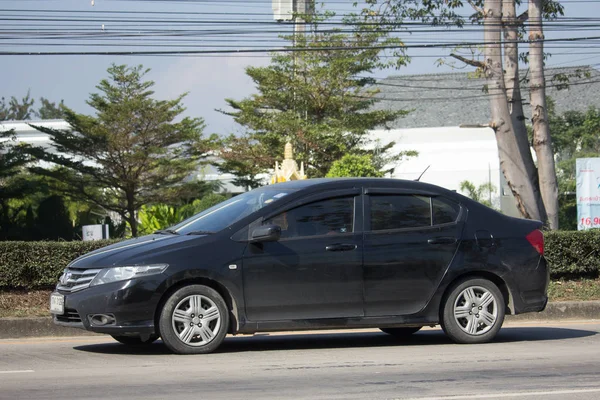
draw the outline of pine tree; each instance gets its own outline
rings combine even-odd
[[[62,107],[65,119],[73,129],[66,131],[34,126],[39,130],[49,135],[56,152],[31,147],[26,150],[39,159],[52,163],[52,168],[36,167],[31,171],[53,179],[58,190],[74,199],[93,203],[105,209],[118,213],[129,225],[133,236],[137,236],[137,212],[143,204],[174,201],[187,188],[182,182],[198,169],[200,162],[209,149],[210,139],[203,138],[204,121],[199,118],[178,118],[185,109],[182,104],[185,93],[172,100],[155,100],[151,89],[155,82],[143,80],[148,71],[141,66],[112,65],[108,70],[109,77],[101,81],[97,87],[100,92],[92,94],[87,102],[97,113],[93,116],[79,114],[67,107]]]
[[[399,39],[390,37],[375,25],[348,20],[343,29],[316,29],[319,24],[327,21],[331,14],[325,14],[308,20],[314,25],[313,33],[295,37],[287,36],[282,37],[291,43],[291,51],[273,54],[271,64],[266,67],[248,67],[245,72],[256,84],[257,93],[242,100],[226,99],[232,110],[223,111],[247,130],[242,137],[231,136],[223,144],[221,156],[225,162],[219,166],[221,171],[234,173],[240,183],[250,186],[256,185],[255,175],[272,167],[275,161],[282,157],[285,143],[289,141],[293,145],[296,159],[304,161],[309,177],[323,177],[329,170],[333,162],[348,154],[375,153],[366,149],[372,144],[369,131],[387,124],[405,115],[405,111],[372,110],[378,90],[373,87],[375,80],[368,76],[373,70],[390,65],[381,61],[379,54],[383,48],[397,48],[396,67],[406,62],[402,55],[402,44]],[[384,154],[394,143],[378,148],[379,153]]]

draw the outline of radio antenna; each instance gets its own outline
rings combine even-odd
[[[432,165],[429,165],[420,175],[417,179],[414,180],[418,182],[419,182],[421,178],[430,167]]]

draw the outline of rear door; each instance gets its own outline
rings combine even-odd
[[[384,189],[369,189],[366,198],[365,223],[364,268],[365,316],[406,315],[418,312],[425,306],[434,293],[458,249],[463,228],[461,206],[453,201],[439,196]]]

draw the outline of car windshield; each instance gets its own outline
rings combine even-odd
[[[295,190],[279,190],[275,188],[267,187],[266,188],[256,189],[231,198],[197,214],[169,229],[170,232],[178,234],[205,234],[217,232],[229,226],[256,211],[282,198]]]

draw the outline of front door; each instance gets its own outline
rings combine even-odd
[[[460,221],[460,206],[452,201],[436,197],[400,194],[379,194],[371,190],[367,202],[367,230],[365,234],[365,254],[364,258],[365,270],[365,316],[407,315],[413,314],[421,310],[433,295],[458,249],[463,225]]]
[[[263,222],[263,224],[276,224],[282,227],[281,239],[276,242],[250,243],[245,251],[243,263],[244,294],[247,318],[251,321],[266,321],[355,317],[363,316],[362,269],[362,230],[358,223],[362,218],[356,218],[355,209],[362,209],[361,196],[345,195],[316,201],[293,208]]]

